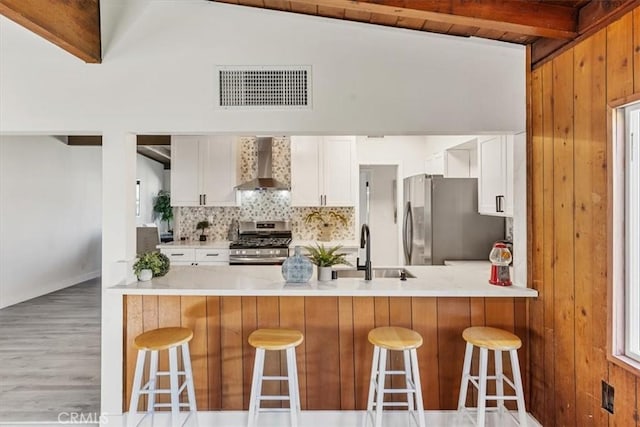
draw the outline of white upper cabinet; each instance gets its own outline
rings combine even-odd
[[[237,183],[237,144],[235,138],[230,136],[172,136],[171,200],[173,206],[237,206],[237,201],[235,187]]]
[[[478,209],[481,214],[509,217],[513,216],[513,135],[497,135],[478,138]]]
[[[356,174],[355,137],[351,136],[291,136],[291,206],[355,206],[356,200]]]

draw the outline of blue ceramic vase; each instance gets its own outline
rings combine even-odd
[[[296,245],[293,255],[286,259],[283,264],[281,269],[283,277],[287,283],[305,283],[309,281],[313,273],[313,265],[311,261],[301,253],[301,248]]]

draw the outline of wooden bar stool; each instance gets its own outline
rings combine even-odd
[[[178,327],[169,327],[151,330],[137,336],[134,341],[134,345],[138,350],[137,361],[129,409],[128,423],[133,422],[136,416],[140,394],[148,394],[148,402],[146,415],[154,413],[156,408],[167,407],[171,408],[172,426],[182,425],[191,414],[196,411],[196,403],[188,342],[193,338],[193,333],[190,329]],[[169,350],[169,371],[158,371],[158,353],[162,350]],[[146,355],[150,351],[150,358],[149,381],[141,387]],[[170,389],[157,389],[157,378],[161,375],[169,375]],[[156,403],[155,398],[158,393],[170,394],[171,403]],[[179,423],[180,407],[189,407],[189,413],[183,422]],[[177,349],[180,345],[182,352],[183,371],[178,371],[178,364]],[[180,403],[180,394],[187,388],[188,403]],[[185,376],[183,383],[179,386],[178,375]],[[138,420],[135,424],[136,425],[142,420]]]
[[[527,417],[525,407],[524,396],[517,351],[521,347],[522,343],[519,337],[505,330],[489,327],[471,327],[463,330],[463,337],[467,344],[465,354],[459,398],[458,409],[459,413],[467,415],[479,427],[485,427],[485,415],[487,411],[487,401],[493,400],[497,401],[497,407],[492,409],[502,415],[506,409],[504,405],[505,400],[517,400],[518,418],[513,417],[522,426],[527,426]],[[467,391],[469,382],[478,389],[477,412],[477,418],[474,420],[465,404],[467,396]],[[502,368],[502,351],[509,351],[513,377],[513,382],[504,375]],[[475,376],[471,375],[471,364],[474,346],[479,347],[480,357],[479,375]],[[495,376],[487,376],[488,350],[494,350]],[[496,396],[487,395],[487,380],[496,380]],[[504,381],[515,391],[515,395],[504,395],[504,389]],[[508,411],[509,415],[514,416]]]
[[[289,400],[289,408],[280,408],[280,410],[288,410],[290,414],[292,427],[297,427],[298,414],[301,408],[300,403],[295,348],[302,343],[304,338],[302,333],[296,330],[286,329],[258,329],[251,333],[247,342],[256,349],[249,408],[248,427],[255,426],[259,412],[279,410],[277,409],[261,409],[261,402],[271,400],[281,401]],[[265,354],[265,350],[278,351],[286,350],[287,376],[263,376]],[[288,381],[289,396],[273,395],[262,395],[262,382],[265,380]]]
[[[375,406],[374,427],[381,427],[383,407],[395,406],[406,407],[410,411],[419,427],[425,427],[425,421],[417,354],[416,349],[424,343],[420,334],[410,329],[399,327],[380,327],[370,331],[368,335],[369,342],[374,345],[367,409],[364,425],[368,423],[369,416],[373,416],[373,410]],[[404,371],[391,371],[386,368],[388,350],[395,351],[402,351],[404,360]],[[401,375],[405,377],[406,384],[404,389],[385,389],[385,380],[387,375]],[[407,402],[384,402],[384,393],[401,393],[406,394]]]

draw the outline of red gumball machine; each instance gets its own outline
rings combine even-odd
[[[512,260],[512,256],[506,244],[501,242],[496,242],[493,247],[490,253],[489,260],[492,262],[489,283],[500,286],[511,286],[512,284],[510,279],[509,266]]]

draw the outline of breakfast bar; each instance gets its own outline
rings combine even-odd
[[[407,266],[408,272],[415,277],[404,281],[397,278],[375,278],[370,281],[352,277],[323,282],[312,280],[305,284],[286,284],[282,278],[280,266],[173,266],[167,275],[147,282],[135,282],[110,288],[109,292],[122,294],[124,323],[123,410],[127,412],[136,356],[132,343],[135,336],[157,327],[178,326],[190,328],[194,333],[190,346],[198,410],[244,410],[248,409],[254,350],[246,341],[250,333],[259,328],[293,328],[304,332],[304,341],[297,349],[301,405],[303,410],[360,410],[366,407],[372,348],[366,337],[371,328],[389,325],[411,328],[424,336],[424,344],[418,351],[425,410],[455,409],[465,346],[460,333],[469,326],[494,326],[513,332],[524,340],[520,358],[527,358],[526,306],[528,298],[537,296],[537,291],[520,286],[502,287],[488,285],[489,264],[485,262],[462,262],[443,266]],[[279,354],[269,354],[265,362],[265,375],[282,375],[285,365]],[[280,383],[265,385],[266,393],[280,394]],[[402,364],[401,358],[392,358],[391,367]],[[169,363],[160,357],[160,370]]]

